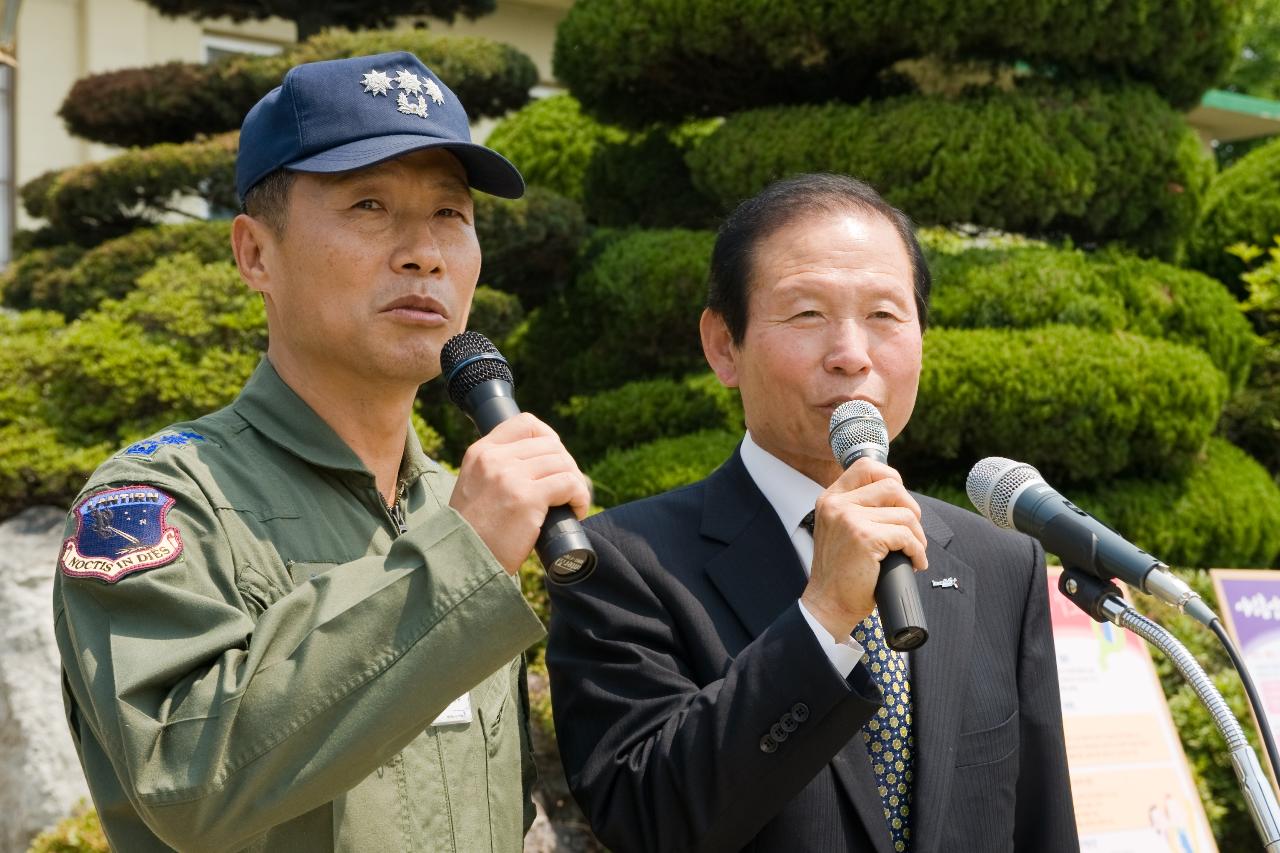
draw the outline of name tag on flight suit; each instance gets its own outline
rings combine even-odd
[[[472,720],[472,707],[469,692],[453,700],[436,719],[432,721],[431,726],[462,725],[469,724]]]

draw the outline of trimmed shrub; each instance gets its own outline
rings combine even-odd
[[[1261,335],[1262,344],[1246,387],[1229,402],[1223,420],[1223,431],[1232,440],[1247,450],[1265,465],[1280,483],[1280,238],[1266,253],[1267,261],[1243,276],[1249,295],[1244,307],[1253,326]]]
[[[605,226],[624,227],[635,226],[661,228],[674,227],[706,228],[716,226],[719,212],[717,205],[695,188],[684,156],[714,129],[714,125],[700,122],[671,129],[657,127],[618,143],[601,146],[590,162],[583,177],[584,206],[590,221]]]
[[[200,142],[158,145],[147,149],[132,150],[106,160],[74,167],[59,174],[49,188],[40,209],[52,228],[65,237],[65,241],[90,246],[145,225],[154,224],[172,211],[171,205],[178,197],[196,195],[207,199],[211,205],[234,209],[238,207],[234,177],[238,134],[232,133]],[[40,215],[27,207],[32,216]]]
[[[1238,55],[1242,4],[1224,0],[1131,0],[1089,5],[1067,0],[1051,0],[1037,4],[925,3],[902,0],[857,5],[821,0],[787,3],[661,0],[578,0],[559,26],[554,54],[555,72],[594,114],[608,121],[636,125],[721,114],[773,104],[860,100],[872,92],[877,74],[899,59],[928,56],[1027,63],[1062,78],[1144,80],[1177,106],[1189,106],[1224,74]]]
[[[1149,89],[1133,88],[1112,93],[1095,90],[1077,93],[984,92],[954,100],[935,96],[908,97],[854,106],[838,105],[770,108],[734,115],[686,155],[696,186],[727,208],[779,178],[806,171],[838,171],[856,175],[885,190],[885,198],[923,224],[967,223],[1034,234],[1065,234],[1080,242],[1118,239],[1144,252],[1172,256],[1193,224],[1214,164],[1181,117]]]
[[[1246,291],[1238,276],[1246,270],[1246,263],[1227,249],[1237,243],[1259,246],[1271,245],[1273,235],[1280,234],[1280,194],[1275,190],[1280,184],[1280,138],[1260,146],[1224,170],[1215,178],[1206,194],[1201,214],[1188,245],[1188,264],[1216,277],[1242,297]]]
[[[1031,330],[931,330],[925,337],[924,368],[913,418],[896,443],[890,459],[915,481],[937,480],[944,471],[953,471],[962,479],[972,462],[987,456],[1005,456],[1035,465],[1054,484],[1091,483],[1117,475],[1162,476],[1187,467],[1204,445],[1216,423],[1226,397],[1227,381],[1201,350],[1121,332],[1104,333],[1065,325]]]
[[[70,319],[96,306],[105,299],[123,297],[135,286],[137,279],[163,257],[185,252],[193,254],[202,262],[228,261],[231,257],[229,220],[173,224],[138,230],[85,251],[82,247],[68,246],[52,250],[40,250],[21,257],[0,277],[0,286],[5,304],[19,308],[41,308],[57,311]]]
[[[555,410],[564,423],[561,436],[580,464],[588,463],[611,449],[624,449],[657,439],[712,429],[741,433],[745,428],[739,395],[736,389],[725,388],[712,373],[690,375],[680,379],[661,379],[632,382],[615,389],[589,396],[575,395]]]
[[[584,201],[583,184],[587,168],[599,150],[607,145],[625,142],[628,136],[625,131],[604,125],[583,114],[577,100],[570,95],[562,94],[535,101],[498,124],[486,140],[487,145],[505,156],[519,168],[527,181],[546,188],[579,202]]]
[[[0,313],[0,397],[0,519],[37,504],[68,505],[88,477],[113,446],[105,442],[87,447],[64,443],[50,426],[41,419],[42,389],[33,377],[46,371],[53,357],[51,352],[65,327],[62,316],[48,312],[32,311],[17,315]]]
[[[52,344],[47,363],[34,375],[42,394],[41,419],[55,429],[64,442],[83,445],[104,442],[115,444],[152,432],[172,422],[196,417],[221,407],[233,399],[258,362],[266,344],[265,316],[260,298],[244,286],[232,264],[201,264],[194,255],[185,254],[162,260],[139,280],[136,289],[119,301],[108,301],[66,328]]]
[[[1201,274],[1110,250],[1092,254],[1043,246],[930,252],[929,262],[935,284],[931,300],[930,322],[941,327],[963,328],[990,327],[1029,328],[1052,324],[1074,325],[1104,331],[1124,330],[1195,346],[1205,351],[1236,389],[1243,386],[1255,348],[1254,337],[1235,300],[1220,283]]]
[[[1221,438],[1210,437],[1201,453],[1192,454],[1192,464],[1184,475],[1167,479],[1122,479],[1108,482],[1104,476],[1082,481],[1079,488],[1064,492],[1071,500],[1144,549],[1170,564],[1185,567],[1268,567],[1280,565],[1280,488],[1260,465],[1245,452]],[[949,481],[931,480],[909,481],[908,486],[970,510],[974,509],[964,491],[964,474],[959,474]],[[1038,464],[1033,463],[1054,487],[1061,485]]]
[[[680,375],[704,366],[697,323],[705,298],[705,279],[714,235],[708,232],[677,230],[600,234],[584,248],[584,271],[564,294],[531,313],[527,323],[511,336],[509,356],[516,366],[524,394],[543,412],[572,393],[592,393],[635,379]]]
[[[475,193],[476,228],[483,254],[482,280],[496,288],[517,295],[525,307],[535,307],[566,286],[571,278],[574,260],[587,232],[580,205],[567,198],[540,187],[530,186],[523,197],[517,200],[500,199],[483,193]]]
[[[519,299],[514,295],[481,284],[476,290],[472,302],[467,327],[481,333],[498,345],[522,322],[524,315]]]
[[[717,206],[695,187],[684,156],[712,132],[715,122],[694,122],[674,127],[653,127],[635,134],[597,122],[583,113],[573,96],[564,94],[534,102],[497,125],[486,142],[518,165],[530,184],[543,186],[583,203],[587,218],[595,224],[619,227],[707,227],[715,223]]]
[[[612,451],[586,471],[593,484],[595,501],[605,507],[615,506],[695,482],[707,476],[730,456],[742,438],[742,433],[710,430],[672,438],[664,438],[632,448]]]
[[[1169,482],[1156,480],[1117,483],[1098,488],[1077,502],[1148,551],[1175,565],[1190,567],[1268,567],[1280,565],[1280,488],[1256,460],[1222,439],[1211,438],[1206,446],[1203,460],[1191,468],[1186,478]]]
[[[419,29],[351,33],[333,30],[321,33],[278,56],[238,56],[213,64],[175,62],[90,75],[77,81],[58,110],[70,133],[84,139],[117,146],[146,146],[166,142],[187,142],[202,134],[214,134],[238,129],[250,107],[280,82],[285,72],[297,63],[407,50],[416,54],[452,89],[472,117],[499,116],[526,103],[530,89],[537,83],[538,71],[531,59],[511,46],[476,37],[439,36]]]
[[[49,293],[62,291],[70,269],[82,258],[86,251],[84,247],[73,244],[66,244],[47,248],[32,249],[16,255],[0,275],[0,303],[7,307],[22,310],[40,307],[49,307]]]

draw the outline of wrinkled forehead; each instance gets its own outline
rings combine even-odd
[[[747,298],[751,297],[759,285],[767,283],[760,271],[778,254],[803,250],[821,252],[835,245],[828,240],[834,230],[832,226],[843,226],[838,230],[852,237],[856,236],[875,237],[877,247],[891,251],[898,250],[905,260],[909,283],[915,271],[910,249],[900,232],[898,224],[877,209],[851,202],[793,210],[756,234],[747,251]]]

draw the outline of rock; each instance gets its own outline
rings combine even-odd
[[[65,720],[60,684],[60,665],[52,625],[52,582],[66,511],[51,507],[32,507],[0,524],[0,647],[4,650],[0,657],[0,850],[24,851],[34,836],[71,813],[80,801],[89,799],[88,789]]]

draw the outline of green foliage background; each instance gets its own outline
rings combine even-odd
[[[967,507],[961,488],[968,464],[986,454],[1032,462],[1088,509],[1205,586],[1204,567],[1280,565],[1280,255],[1268,250],[1280,228],[1272,149],[1263,147],[1220,175],[1178,114],[1231,65],[1249,10],[1229,0],[1119,0],[1099,8],[1061,0],[996,8],[984,3],[794,1],[789,4],[667,0],[577,0],[560,30],[556,66],[572,93],[527,104],[533,63],[510,47],[413,31],[318,34],[281,57],[239,57],[211,66],[176,64],[85,77],[67,97],[62,116],[85,139],[138,146],[102,162],[42,176],[21,188],[25,209],[44,221],[0,280],[0,517],[37,503],[68,504],[89,472],[116,447],[230,401],[266,346],[263,312],[230,265],[225,221],[173,223],[188,195],[234,209],[235,128],[244,112],[293,62],[409,48],[431,64],[477,116],[509,113],[489,140],[523,169],[531,192],[515,203],[477,196],[477,225],[485,260],[469,326],[491,337],[513,363],[522,404],[553,423],[596,484],[596,500],[606,507],[695,481],[725,461],[745,429],[739,399],[707,372],[696,332],[715,227],[730,207],[776,178],[808,170],[843,170],[870,180],[918,221],[936,283],[918,409],[893,454],[911,486]],[[1164,668],[1161,675],[1222,850],[1250,847],[1254,837],[1216,733],[1187,690]],[[422,388],[413,421],[430,453],[455,464],[475,433],[431,382]],[[1175,627],[1242,712],[1241,694],[1217,650],[1166,610],[1151,614]],[[38,849],[97,850],[92,817],[75,817]],[[924,59],[944,70],[985,68],[969,85],[940,86],[909,63]],[[540,613],[548,607],[535,560],[521,578]],[[550,725],[545,696],[537,715]]]

